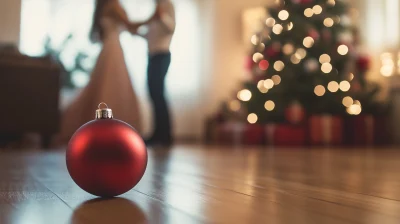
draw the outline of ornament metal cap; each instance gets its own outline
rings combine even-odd
[[[112,111],[108,106],[106,103],[102,102],[98,105],[98,109],[96,111],[95,119],[112,119],[113,117]],[[101,105],[105,105],[106,108],[101,108]]]

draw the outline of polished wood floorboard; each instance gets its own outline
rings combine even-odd
[[[63,151],[0,152],[0,224],[38,224],[125,223],[170,223],[174,224],[207,223],[261,223],[306,224],[354,223],[383,224],[400,223],[400,149],[328,149],[324,148],[304,149],[281,149],[246,147],[231,148],[227,147],[183,145],[176,146],[169,150],[150,150],[148,167],[144,177],[134,189],[119,197],[111,199],[99,199],[85,192],[75,185],[67,173]]]

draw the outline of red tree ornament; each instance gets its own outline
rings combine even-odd
[[[369,57],[365,55],[361,55],[357,58],[356,62],[357,68],[360,72],[365,73],[370,67],[371,62]]]
[[[69,143],[66,154],[66,162],[69,173],[77,185],[87,192],[97,196],[106,197],[113,197],[124,193],[132,189],[140,180],[144,174],[147,164],[147,152],[146,147],[142,138],[131,126],[124,122],[113,118],[111,108],[101,109],[99,104],[99,108],[96,112],[96,119],[85,124],[76,131]]]

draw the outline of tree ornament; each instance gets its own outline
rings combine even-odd
[[[112,111],[105,103],[101,103],[95,114],[95,120],[89,122],[80,127],[70,139],[66,153],[66,164],[70,175],[77,185],[87,192],[97,196],[106,197],[113,197],[124,193],[132,189],[140,180],[144,174],[147,164],[147,151],[143,140],[133,127],[122,121],[113,118]],[[108,108],[99,108],[103,104]]]
[[[369,57],[366,55],[359,55],[357,59],[356,60],[356,64],[358,71],[362,73],[362,74],[366,74],[365,73],[370,67],[371,62],[370,57]]]

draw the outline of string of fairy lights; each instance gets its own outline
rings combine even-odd
[[[286,56],[290,56],[290,62],[294,64],[298,64],[307,57],[307,49],[314,47],[315,39],[311,36],[306,36],[303,40],[303,47],[296,48],[292,43],[287,43],[282,46],[271,46],[275,48],[279,47]],[[278,17],[282,22],[286,22],[288,25],[281,24],[273,18],[267,18],[265,21],[266,26],[270,27],[272,31],[275,35],[279,35],[286,31],[291,31],[295,25],[293,21],[288,21],[290,18],[290,12],[284,9],[278,12]],[[339,91],[348,92],[351,86],[350,82],[355,76],[350,72],[348,80],[344,80],[339,83],[335,81],[328,82],[327,86],[321,85],[315,86],[314,91],[315,95],[319,97],[323,96],[328,92],[335,93]],[[267,94],[269,90],[280,84],[281,80],[279,73],[285,69],[285,62],[278,60],[273,63],[273,67],[277,74],[273,75],[270,79],[262,80],[257,83],[258,90],[263,94]],[[260,36],[256,34],[251,37],[250,41],[256,48],[259,52],[254,53],[252,58],[254,62],[258,64],[258,68],[262,71],[266,71],[271,63],[264,58],[262,53],[266,47],[261,41]],[[334,68],[331,63],[331,56],[326,53],[319,56],[319,66],[316,59],[310,60],[309,66],[318,68],[320,66],[321,71],[325,74],[330,74]],[[358,115],[362,112],[362,107],[360,102],[348,96],[343,98],[342,103],[346,108],[347,113],[351,115]],[[321,5],[316,5],[311,8],[304,9],[304,16],[310,18],[316,15],[320,15],[324,10]],[[250,101],[252,97],[252,92],[247,89],[243,89],[238,92],[237,97],[239,100],[245,102]],[[323,25],[328,28],[332,27],[336,24],[340,23],[341,19],[339,16],[324,18]],[[337,47],[338,54],[343,56],[349,54],[349,48],[344,43]],[[229,105],[231,110],[236,111],[240,110],[240,102],[237,100],[232,100]],[[269,100],[264,103],[266,111],[273,111],[275,108],[275,102]],[[247,117],[248,122],[254,125],[258,120],[258,116],[254,113],[250,113]],[[336,3],[335,0],[327,0],[326,4],[331,7],[334,7]],[[270,39],[268,34],[268,39]]]

